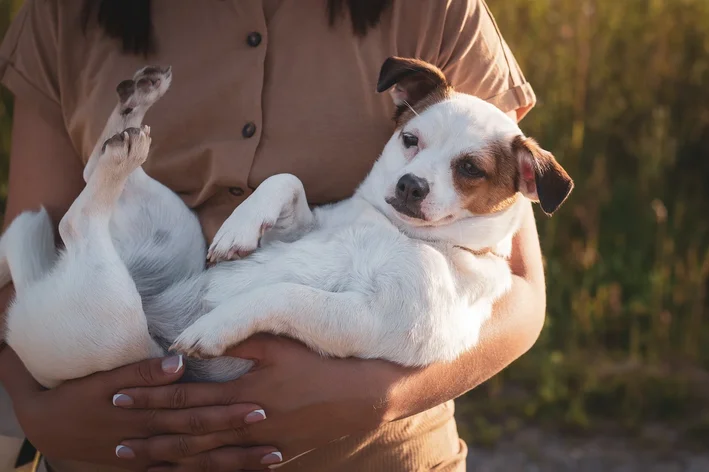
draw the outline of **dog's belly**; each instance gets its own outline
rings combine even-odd
[[[319,229],[292,243],[275,242],[259,250],[245,259],[220,264],[209,270],[209,281],[205,298],[207,306],[214,307],[232,297],[255,288],[280,283],[295,283],[331,292],[357,291],[362,292],[372,291],[377,278],[383,270],[396,267],[398,259],[403,257],[410,261],[413,256],[411,252],[417,250],[417,244],[391,227],[385,227],[375,224],[356,224],[345,227]]]

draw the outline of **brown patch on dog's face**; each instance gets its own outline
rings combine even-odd
[[[453,159],[451,166],[454,187],[462,203],[462,207],[473,214],[480,215],[495,213],[504,210],[516,202],[519,176],[517,160],[511,149],[509,142],[497,142],[492,143],[476,153],[468,154]]]
[[[462,202],[462,207],[477,215],[494,213],[506,209],[516,201],[518,192],[535,202],[539,202],[544,212],[550,215],[558,209],[572,191],[574,184],[566,172],[558,163],[552,154],[542,149],[533,139],[518,135],[509,140],[496,141],[476,153],[461,156],[453,160],[451,165],[454,186]]]
[[[391,57],[386,60],[382,66],[376,90],[380,93],[391,88],[391,94],[394,102],[397,107],[394,118],[399,128],[415,116],[434,104],[449,98],[453,91],[442,71],[436,67],[424,61],[413,59]]]

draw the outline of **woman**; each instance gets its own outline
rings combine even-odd
[[[366,174],[393,130],[391,100],[374,92],[379,67],[388,55],[418,57],[438,65],[457,89],[487,99],[518,120],[534,105],[534,96],[482,0],[428,1],[265,0],[261,1],[109,0],[78,2],[27,0],[0,48],[0,78],[16,96],[6,225],[21,211],[43,204],[57,222],[83,187],[82,169],[115,101],[114,85],[147,63],[173,66],[174,80],[168,95],[147,114],[154,142],[146,170],[183,197],[198,214],[208,241],[233,209],[267,176],[280,172],[294,173],[304,182],[310,203],[320,204],[348,197]],[[231,384],[174,384],[183,371],[177,359],[153,360],[69,382],[52,391],[41,391],[9,348],[0,351],[0,379],[9,393],[24,433],[47,456],[51,468],[58,471],[125,469],[254,470],[285,460],[285,471],[464,471],[466,446],[457,436],[451,401],[501,370],[533,345],[542,326],[545,300],[542,264],[532,211],[516,239],[511,265],[516,276],[513,291],[497,306],[479,347],[452,364],[413,370],[378,361],[324,359],[295,342],[266,335],[256,336],[231,351],[231,355],[257,360],[256,370]]]

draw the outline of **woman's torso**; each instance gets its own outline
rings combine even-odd
[[[151,155],[145,166],[147,172],[176,192],[197,212],[206,237],[210,239],[230,212],[270,175],[287,171],[301,178],[311,204],[329,203],[350,196],[375,161],[394,128],[390,97],[374,92],[379,68],[388,55],[417,56],[436,62],[437,47],[425,47],[417,29],[399,27],[421,17],[389,11],[384,14],[383,27],[372,30],[365,38],[356,38],[346,17],[333,28],[329,27],[323,1],[238,2],[234,1],[205,2],[199,9],[189,0],[154,1],[153,17],[158,54],[149,58],[122,55],[113,42],[94,29],[87,30],[87,41],[73,47],[79,75],[67,64],[62,96],[68,131],[85,163],[115,102],[115,86],[147,62],[173,66],[174,79],[169,93],[145,116],[153,137]],[[456,433],[450,403],[413,418],[397,422],[371,433],[348,438],[298,459],[281,470],[334,471],[457,470],[465,453]],[[256,31],[262,38],[256,47],[248,44],[248,35]],[[256,129],[252,137],[244,137],[243,128],[252,122]]]
[[[174,79],[167,95],[148,112],[144,122],[152,127],[152,147],[145,171],[177,193],[197,214],[208,241],[226,218],[267,176],[287,171],[302,179],[311,204],[329,203],[350,196],[369,170],[394,129],[390,97],[374,92],[380,65],[391,55],[418,57],[441,67],[454,85],[497,104],[505,111],[530,109],[535,97],[501,39],[482,1],[431,2],[427,0],[394,1],[376,26],[363,38],[354,35],[348,17],[329,25],[324,0],[208,1],[152,0],[156,53],[148,58],[122,54],[119,41],[106,37],[94,24],[81,34],[81,2],[31,1],[2,45],[14,74],[2,82],[24,92],[38,88],[47,103],[58,102],[66,129],[79,158],[85,163],[116,101],[115,86],[147,63],[173,66]],[[451,401],[423,413],[388,425],[376,431],[343,439],[294,461],[281,470],[363,471],[462,470],[466,447],[457,437]],[[88,466],[58,462],[52,464],[56,470],[93,470]]]
[[[181,195],[187,204],[197,211],[208,240],[235,206],[245,199],[266,177],[281,172],[293,173],[303,181],[310,202],[318,205],[348,197],[368,171],[393,129],[391,101],[374,91],[379,68],[386,57],[393,54],[413,54],[417,51],[397,51],[395,34],[374,29],[364,39],[356,39],[345,21],[337,28],[329,28],[323,2],[314,0],[272,2],[267,10],[258,2],[216,1],[197,8],[189,0],[154,1],[153,18],[158,51],[153,57],[126,56],[97,29],[88,30],[86,41],[73,48],[80,74],[72,64],[65,64],[66,74],[63,96],[68,132],[85,162],[115,102],[115,85],[147,62],[173,66],[174,79],[168,94],[146,114],[145,123],[151,126],[153,139],[150,158],[145,166],[148,173]],[[247,37],[256,32],[262,38],[257,46],[248,45]],[[243,129],[252,123],[256,127],[253,136],[245,137]]]

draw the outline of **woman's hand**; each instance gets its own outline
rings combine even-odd
[[[188,410],[162,410],[146,409],[127,411],[114,405],[124,403],[126,399],[113,396],[117,391],[127,387],[156,387],[171,384],[179,379],[184,371],[180,357],[149,360],[64,383],[55,389],[45,390],[35,381],[12,350],[6,347],[0,355],[0,378],[11,397],[19,422],[28,438],[36,448],[49,458],[69,460],[116,466],[136,470],[144,470],[150,463],[140,458],[125,460],[131,456],[131,451],[116,447],[124,438],[142,438],[167,434],[195,434],[195,412]],[[256,404],[236,404],[221,410],[212,410],[204,415],[199,415],[200,421],[208,428],[237,428],[244,425],[247,415],[262,408]],[[233,464],[247,470],[261,469],[261,459],[276,449],[270,446],[232,451]],[[257,413],[250,416],[250,420],[265,418]]]
[[[200,408],[205,416],[214,405],[230,405],[253,402],[263,406],[268,420],[255,424],[234,428],[224,427],[218,430],[202,422],[201,416],[195,418],[204,434],[200,436],[158,436],[146,439],[132,439],[120,443],[132,450],[138,458],[157,464],[163,462],[171,463],[155,470],[231,470],[241,447],[264,444],[275,445],[285,461],[350,434],[374,429],[388,420],[388,397],[391,386],[404,376],[407,370],[382,361],[324,358],[297,342],[268,335],[256,335],[230,351],[228,355],[255,360],[255,368],[238,380],[222,384],[179,384],[160,387],[126,389],[119,391],[132,399],[132,405],[125,407],[132,410],[163,408]],[[274,455],[271,464],[281,458]]]

